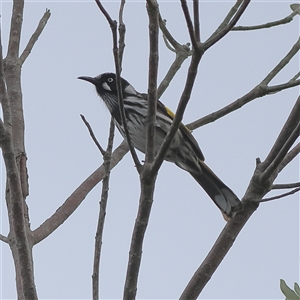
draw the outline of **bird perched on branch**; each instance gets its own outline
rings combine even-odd
[[[165,160],[172,162],[181,168],[189,172],[202,187],[226,217],[230,218],[234,216],[235,212],[242,210],[243,205],[233,191],[222,182],[204,162],[204,157],[197,142],[189,130],[181,123],[170,146],[165,157]],[[127,121],[127,125],[131,141],[134,147],[145,154],[146,142],[146,123],[148,103],[147,100],[147,94],[142,94],[136,91],[125,79],[121,78],[121,84],[125,114]],[[126,140],[126,136],[122,122],[117,94],[116,77],[115,73],[105,73],[95,77],[82,76],[77,78],[90,82],[95,85],[97,93],[103,100],[110,112],[118,129]],[[163,103],[157,100],[157,108],[155,128],[156,128],[155,139],[155,152],[157,153],[162,143],[170,128],[174,115]]]

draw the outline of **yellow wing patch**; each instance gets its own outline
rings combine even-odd
[[[175,115],[168,107],[164,106],[166,110],[168,115],[171,116],[172,119],[174,119]]]

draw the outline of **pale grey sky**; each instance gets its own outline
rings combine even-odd
[[[36,228],[57,209],[79,184],[103,162],[79,115],[83,114],[91,124],[102,147],[106,145],[110,115],[91,85],[77,80],[80,75],[94,76],[107,71],[114,71],[111,34],[108,24],[93,1],[26,2],[22,36],[24,46],[47,7],[52,13],[50,20],[24,66],[22,78],[30,191],[28,202],[32,229]],[[208,252],[225,224],[220,212],[191,176],[171,163],[164,163],[158,177],[152,214],[146,235],[137,294],[138,299],[177,299]],[[278,285],[281,277],[291,286],[299,279],[299,194],[286,198],[262,204],[241,232],[232,248],[201,294],[200,299],[284,299]],[[292,23],[269,29],[249,32],[232,32],[207,52],[201,61],[195,88],[184,118],[186,124],[226,105],[242,96],[259,83],[290,49],[299,37],[299,20],[297,16]],[[258,99],[222,119],[193,131],[207,161],[207,165],[242,198],[254,170],[256,157],[264,159],[273,144],[299,93],[298,87],[277,94]],[[50,236],[34,248],[35,276],[39,299],[90,299],[94,241],[99,205],[100,184],[98,185],[69,219]],[[112,172],[101,260],[101,299],[118,299],[122,297],[131,235],[139,198],[139,180],[131,158],[128,154]],[[124,21],[127,27],[126,44],[122,75],[140,92],[147,92],[148,21],[144,1],[128,2],[125,8]],[[254,25],[283,18],[291,13],[290,1],[260,1],[251,3],[238,25]],[[214,31],[234,2],[214,2],[201,2],[201,35],[204,40]],[[188,43],[189,39],[179,1],[165,1],[160,3],[161,13],[174,37],[181,43]],[[14,269],[9,247],[1,242],[0,299],[16,299]],[[161,100],[174,111],[184,84],[189,60],[183,66]],[[1,1],[1,22],[4,53],[6,48],[10,18],[11,2]],[[174,54],[167,49],[160,38],[159,79],[162,79],[174,58]],[[282,183],[299,181],[299,158],[285,169],[275,182]],[[299,56],[296,57],[271,84],[285,83],[299,71]],[[1,234],[8,234],[7,215],[4,198],[5,174],[2,166]],[[119,3],[103,2],[113,18],[117,18]],[[115,147],[122,141],[120,134],[116,132]]]

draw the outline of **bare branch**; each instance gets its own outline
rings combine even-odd
[[[116,21],[112,20],[112,19],[102,4],[99,0],[95,0],[96,3],[103,14],[106,18],[111,28],[117,27],[116,26]]]
[[[295,189],[289,192],[278,195],[273,197],[265,198],[255,201],[261,203],[263,202],[266,202],[279,199],[285,197],[286,197],[295,193],[299,191],[300,191],[300,188],[295,188]]]
[[[197,128],[212,122],[240,108],[246,104],[260,97],[278,92],[282,90],[294,87],[300,85],[300,80],[291,80],[288,82],[280,85],[268,86],[265,82],[267,78],[268,83],[283,67],[282,64],[280,69],[278,64],[266,77],[263,81],[246,94],[228,105],[212,113],[193,122],[186,125],[189,129],[193,130]],[[288,61],[285,60],[289,54],[281,61],[285,66]],[[295,48],[295,45],[298,45],[299,41],[292,47]],[[295,54],[293,50],[293,56]]]
[[[20,57],[21,64],[23,64],[28,56],[32,50],[32,49],[39,37],[47,23],[51,15],[50,10],[46,9],[46,11],[40,21],[35,31],[32,35],[27,44]]]
[[[159,15],[158,4],[156,0],[147,0],[147,9],[149,20],[149,46],[150,50],[149,59],[148,97],[148,104],[146,136],[146,144],[145,163],[140,173],[141,191],[138,212],[135,222],[130,248],[130,252],[124,289],[123,299],[127,300],[136,299],[137,283],[141,261],[143,241],[149,220],[153,199],[154,190],[156,175],[158,174],[149,172],[151,164],[155,155],[155,127],[157,100],[157,84],[158,62],[158,45],[159,23]]]
[[[289,151],[278,167],[278,173],[289,163],[300,153],[300,143],[299,143],[290,151]]]
[[[250,0],[243,0],[242,3],[237,11],[233,16],[232,18],[224,28],[223,28],[222,24],[220,25],[218,29],[204,44],[204,50],[206,50],[209,48],[221,39],[230,31],[240,18],[250,3]],[[238,0],[236,4],[232,9],[235,10],[236,7],[239,6],[240,0]]]
[[[272,186],[272,190],[275,189],[288,189],[298,187],[300,187],[300,182],[295,182],[297,183],[280,184],[275,184]]]
[[[266,88],[266,94],[273,94],[289,88],[295,87],[300,85],[300,79],[298,80],[290,80],[289,82],[282,84],[271,86]]]
[[[292,58],[292,57],[296,55],[300,48],[300,38],[298,38],[297,42],[294,44],[292,48],[288,53],[277,65],[262,81],[261,83],[267,85],[268,85],[273,78],[287,65]]]
[[[6,86],[4,72],[3,54],[2,43],[2,38],[1,25],[0,28],[0,102],[2,107],[3,117],[3,122],[1,121],[0,130],[1,128],[0,135],[1,140],[5,135],[6,130],[3,123],[7,124],[11,124],[11,112],[9,103],[9,99]]]
[[[264,87],[260,85],[258,85],[245,95],[226,106],[193,122],[185,125],[191,130],[193,130],[197,128],[212,122],[240,108],[246,104],[259,97],[266,95],[266,87]]]
[[[199,0],[193,0],[193,5],[194,23],[194,27],[195,37],[198,44],[200,41],[200,23],[199,16],[200,18],[199,9]]]
[[[240,212],[226,224],[210,251],[200,266],[196,271],[189,282],[179,299],[182,300],[196,300],[203,289],[228,252],[229,251],[241,230],[258,206],[246,200],[246,196],[243,198],[244,210]]]
[[[267,181],[276,169],[283,159],[291,147],[298,137],[300,132],[299,127],[300,129],[300,122],[299,118],[300,112],[300,96],[299,96],[288,118],[281,131],[270,152],[265,160],[261,165],[263,172],[260,176],[260,180],[262,183]]]
[[[119,29],[118,27],[119,33],[119,49],[118,54],[119,62],[121,70],[122,72],[122,63],[123,55],[125,47],[125,39],[126,27],[124,22],[123,21],[123,15],[125,3],[125,0],[121,0],[121,2],[119,12]]]
[[[190,54],[190,50],[187,46],[185,47],[183,46],[180,50],[176,50],[176,56],[174,62],[173,62],[164,78],[161,82],[157,90],[157,95],[158,99],[159,99],[168,87],[170,83],[178,71],[181,67],[182,63],[187,59]]]
[[[0,234],[0,239],[2,242],[9,243],[8,237],[4,236],[5,235]]]
[[[187,5],[187,1],[185,0],[181,0],[181,4],[182,8],[184,14],[188,29],[190,37],[194,51],[198,49],[198,44],[196,39],[194,30],[194,26],[191,19],[189,12],[188,6]]]
[[[148,106],[147,119],[146,144],[146,148],[145,163],[152,163],[155,155],[155,123],[156,119],[157,97],[157,85],[158,65],[159,55],[158,46],[159,24],[158,3],[154,0],[147,0],[147,8],[149,19],[149,63],[148,86]]]
[[[174,39],[174,38],[169,31],[166,26],[166,20],[163,20],[160,14],[159,17],[159,22],[160,28],[162,32],[164,37],[169,41],[174,48],[175,49],[181,45]]]
[[[300,75],[300,70],[290,81],[290,82],[295,81],[296,81],[296,80]]]
[[[127,120],[125,114],[124,106],[123,101],[122,89],[120,77],[121,67],[119,60],[117,40],[117,22],[112,20],[110,16],[103,6],[99,0],[95,0],[102,13],[103,13],[111,27],[113,42],[113,52],[115,64],[116,76],[116,83],[118,99],[121,118],[125,133],[127,142],[133,159],[138,172],[140,172],[141,168],[141,164],[139,161],[138,157],[131,141],[127,124]]]
[[[197,73],[198,66],[202,55],[201,53],[194,51],[192,57],[188,72],[186,83],[179,102],[172,124],[169,131],[164,140],[164,141],[159,150],[152,165],[152,171],[155,173],[160,167],[163,161],[169,147],[178,129],[183,117],[184,112],[190,98],[191,94],[193,88]]]
[[[172,51],[176,53],[176,56],[174,61],[170,67],[166,75],[160,84],[157,90],[157,98],[159,99],[164,92],[167,88],[184,61],[188,56],[192,55],[192,51],[190,49],[188,44],[186,45],[182,45],[177,42],[173,37],[166,27],[166,21],[162,19],[160,15],[159,16],[159,22],[160,28],[163,34],[163,37],[167,47]],[[169,41],[174,48],[173,50],[170,45],[169,47]]]
[[[18,59],[19,57],[20,39],[21,35],[21,31],[23,19],[24,1],[15,1],[17,0],[13,1],[13,7],[11,21],[10,32],[8,48],[7,54],[7,58],[14,59]]]
[[[93,269],[92,281],[93,289],[93,300],[99,300],[99,275],[100,259],[102,244],[102,239],[104,228],[104,224],[105,220],[109,186],[110,172],[111,154],[113,145],[114,135],[114,130],[115,128],[113,118],[111,118],[110,126],[110,130],[107,149],[105,152],[103,165],[105,174],[102,183],[102,188],[100,206],[97,229],[96,233],[95,242],[94,260]]]
[[[62,206],[58,208],[54,214],[36,229],[33,231],[34,239],[34,244],[37,244],[48,236],[61,225],[65,222],[70,215],[75,211],[87,195],[104,177],[106,175],[104,165],[102,165],[85,180],[79,186],[66,200],[62,205]],[[129,149],[127,144],[124,140],[113,153],[111,161],[110,169],[113,169],[128,151]]]
[[[286,24],[292,21],[294,17],[294,16],[298,14],[298,11],[295,11],[288,16],[282,19],[276,21],[270,22],[265,23],[265,24],[250,26],[237,26],[232,28],[232,31],[246,31],[262,29],[270,28],[276,26]]]
[[[91,127],[89,123],[81,113],[80,115],[83,121],[87,127],[91,137],[99,150],[103,156],[105,155],[105,151],[100,144],[95,136]]]

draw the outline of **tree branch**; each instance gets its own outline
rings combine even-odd
[[[261,83],[267,85],[268,85],[273,78],[287,65],[292,58],[292,57],[296,55],[300,48],[300,39],[299,37],[296,43],[295,43],[291,49],[287,54],[275,67],[262,81]]]
[[[106,210],[108,195],[110,174],[110,170],[111,156],[113,144],[114,136],[114,130],[115,128],[113,118],[111,118],[109,136],[108,141],[108,145],[104,155],[104,160],[103,164],[104,168],[104,177],[102,183],[102,188],[99,214],[95,240],[95,244],[94,259],[92,281],[93,291],[93,300],[99,300],[99,279],[100,259],[102,244],[102,239],[103,235],[105,218],[106,214]]]
[[[278,195],[273,197],[265,198],[259,200],[256,202],[263,203],[261,202],[266,202],[279,199],[285,197],[286,197],[295,193],[299,191],[300,191],[300,186],[299,188],[295,188],[295,189],[289,192]]]
[[[240,6],[239,9],[237,11],[232,17],[228,24],[224,26],[225,25],[221,24],[216,32],[209,38],[205,41],[203,46],[205,51],[206,50],[212,46],[226,35],[234,26],[240,18],[250,3],[250,0],[243,0],[241,4],[241,6],[240,4],[241,0],[238,0],[231,10],[229,15],[231,15],[231,12],[236,10],[237,7]],[[227,22],[227,17],[226,20]]]
[[[2,43],[2,37],[1,26],[0,29],[0,102],[2,107],[3,117],[3,123],[1,119],[0,135],[0,139],[3,139],[6,135],[6,131],[4,123],[5,124],[11,124],[11,112],[10,108],[9,99],[6,86],[4,72],[3,54]]]
[[[4,236],[5,235],[0,234],[0,239],[2,242],[9,243],[8,237]]]
[[[13,3],[13,8],[12,13],[10,30],[9,41],[8,45],[7,58],[12,59],[18,59],[19,57],[20,39],[21,35],[21,31],[23,19],[24,1],[20,1],[14,0]]]
[[[47,237],[61,225],[65,222],[70,215],[75,211],[87,195],[104,177],[106,173],[105,174],[104,164],[100,167],[94,172],[84,181],[80,184],[78,188],[70,195],[62,205],[62,206],[58,208],[54,214],[37,228],[33,231],[34,239],[34,244],[38,243]],[[113,169],[128,151],[129,149],[127,144],[124,140],[113,153],[111,161],[110,170]]]
[[[250,192],[243,197],[244,210],[240,212],[233,218],[228,221],[213,246],[204,260],[194,274],[186,287],[181,295],[179,299],[182,300],[192,300],[197,299],[199,295],[205,286],[211,278],[211,277],[222,261],[232,246],[238,235],[252,214],[253,214],[257,207],[257,205],[252,204],[249,200],[245,200],[250,196]]]
[[[278,167],[278,173],[289,163],[300,153],[300,143],[299,143],[290,151],[289,151]]]
[[[262,82],[255,87],[249,92],[240,98],[226,106],[212,113],[193,122],[186,125],[189,129],[193,130],[197,128],[212,122],[240,108],[253,100],[266,95],[275,93],[288,88],[294,87],[300,85],[300,80],[291,80],[288,82],[283,84],[271,86],[266,86],[278,73],[290,60],[298,51],[297,48],[300,46],[299,39],[298,42],[294,45],[292,49],[281,61],[265,78]]]
[[[150,50],[149,59],[148,97],[148,103],[146,141],[145,163],[140,173],[141,191],[138,212],[135,222],[131,241],[129,257],[126,278],[125,282],[123,299],[129,300],[136,299],[137,283],[141,260],[143,243],[145,234],[149,220],[153,199],[156,176],[158,174],[149,172],[151,164],[155,155],[155,127],[157,100],[157,83],[158,61],[158,44],[159,22],[159,15],[158,4],[156,0],[147,0],[147,9],[149,20],[149,46]]]
[[[80,116],[88,129],[89,132],[92,139],[101,153],[102,155],[103,156],[104,156],[106,152],[102,147],[96,138],[91,127],[89,123],[81,113]]]
[[[201,58],[202,54],[195,51],[194,50],[188,72],[186,83],[179,102],[172,124],[168,133],[165,138],[163,143],[160,148],[151,167],[152,168],[152,172],[156,173],[160,167],[162,163],[172,141],[178,129],[183,117],[184,112],[190,98],[193,86],[196,78],[198,66]]]
[[[167,47],[170,49],[169,45],[168,47],[168,43],[169,41],[174,48],[175,49],[171,49],[174,53],[175,51],[176,55],[174,62],[173,62],[164,78],[160,84],[157,90],[157,97],[159,100],[161,96],[168,87],[173,78],[180,68],[182,64],[188,56],[192,55],[192,51],[190,49],[188,45],[182,45],[177,42],[173,37],[166,27],[166,22],[162,20],[161,16],[159,14],[159,22],[160,28],[163,34],[163,37]]]
[[[159,58],[158,45],[159,23],[158,3],[154,0],[147,0],[147,9],[149,20],[149,63],[148,86],[148,107],[147,118],[146,125],[147,123],[146,140],[146,148],[145,163],[152,163],[155,155],[155,126],[156,118],[157,96],[157,84],[158,64]]]
[[[270,152],[265,160],[261,165],[263,172],[260,176],[260,181],[263,183],[267,181],[276,169],[283,159],[292,145],[295,141],[299,135],[300,119],[299,121],[300,109],[300,96],[299,96],[288,118],[281,131]]]
[[[275,189],[287,189],[291,188],[300,187],[300,182],[295,182],[297,183],[280,184],[275,184],[272,186],[272,190]]]
[[[262,29],[270,28],[276,26],[286,24],[292,21],[294,17],[294,16],[298,14],[298,12],[297,10],[293,12],[288,16],[287,16],[284,18],[276,21],[270,22],[265,23],[265,24],[250,26],[237,26],[232,28],[231,30],[234,31],[246,31]]]
[[[193,50],[198,50],[199,46],[198,42],[197,44],[197,39],[196,39],[194,30],[194,26],[191,19],[188,8],[186,0],[181,0],[182,11],[183,11],[187,25],[191,41],[193,48]]]
[[[31,53],[32,49],[39,37],[47,23],[51,15],[50,10],[46,9],[46,11],[40,21],[35,31],[32,35],[27,44],[20,57],[21,64],[23,64],[27,58],[30,53]]]
[[[121,0],[121,2],[119,12],[119,29],[118,27],[119,33],[119,47],[118,56],[120,68],[120,71],[122,71],[122,63],[123,55],[125,47],[125,39],[126,27],[124,22],[123,21],[123,15],[125,4],[125,0]]]
[[[199,0],[193,0],[193,6],[194,24],[194,29],[196,42],[199,43],[201,41],[200,38],[200,21],[199,16],[200,18],[199,9]]]
[[[116,83],[118,99],[121,118],[125,133],[127,142],[133,159],[138,172],[140,172],[141,168],[141,164],[139,161],[138,157],[131,141],[126,119],[123,101],[122,89],[120,77],[121,68],[119,60],[117,41],[117,22],[112,20],[110,16],[103,6],[99,0],[95,0],[99,8],[106,18],[111,28],[113,41],[113,52],[115,65],[116,75]]]

